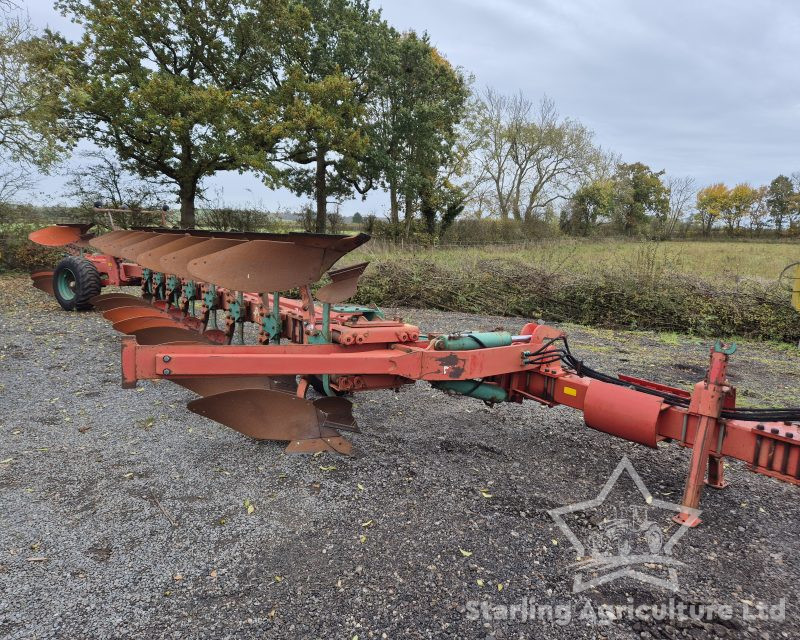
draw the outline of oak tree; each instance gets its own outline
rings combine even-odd
[[[606,222],[613,217],[614,207],[615,185],[612,179],[598,179],[578,188],[570,199],[564,211],[564,219],[561,226],[564,230],[574,234],[584,236],[589,235],[592,229],[602,222]]]
[[[68,42],[50,33],[54,54],[70,71],[71,80],[65,96],[74,133],[116,153],[125,166],[148,178],[159,178],[173,185],[179,195],[182,226],[191,228],[195,222],[195,202],[202,179],[219,171],[264,167],[262,148],[274,143],[271,127],[275,113],[269,100],[275,90],[276,57],[282,41],[297,30],[288,3],[275,0],[57,0],[56,7],[83,27],[83,37],[77,42]]]
[[[722,209],[721,214],[728,228],[728,232],[732,234],[740,229],[742,223],[750,214],[752,208],[757,199],[758,195],[757,190],[746,183],[740,183],[733,187],[729,192]]]

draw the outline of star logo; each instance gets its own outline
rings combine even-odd
[[[686,512],[693,516],[699,516],[700,510],[687,508],[675,503],[654,499],[628,458],[623,457],[596,498],[554,509],[548,512],[577,552],[579,561],[572,566],[577,568],[573,584],[573,593],[577,593],[626,577],[672,591],[678,590],[677,568],[684,565],[672,556],[673,549],[689,528],[683,524],[665,541],[665,532],[658,522],[650,519],[650,512],[661,510],[676,513]],[[563,517],[593,510],[608,513],[585,543],[580,540],[571,529]],[[641,494],[642,503],[628,506],[616,504],[608,497],[625,471]]]

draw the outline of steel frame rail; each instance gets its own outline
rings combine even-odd
[[[430,382],[477,380],[506,389],[510,401],[534,400],[548,406],[564,405],[583,412],[587,426],[653,448],[661,441],[673,441],[693,451],[683,502],[685,510],[677,519],[690,527],[700,523],[696,513],[704,483],[716,488],[725,487],[722,458],[727,457],[745,461],[751,470],[793,484],[800,484],[800,424],[764,423],[720,418],[722,408],[730,406],[733,390],[724,380],[729,355],[712,350],[709,376],[695,386],[688,408],[669,404],[659,396],[577,375],[564,370],[560,364],[525,365],[523,353],[543,343],[549,337],[560,332],[545,326],[529,325],[523,330],[532,333],[530,342],[469,351],[435,350],[433,340],[408,344],[243,346],[191,345],[139,345],[133,337],[123,337],[122,358],[123,387],[134,387],[139,380],[213,376],[274,375],[340,375],[362,378],[364,382],[356,391],[422,380]],[[378,384],[369,383],[376,376]]]

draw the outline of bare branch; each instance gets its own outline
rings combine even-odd
[[[523,95],[505,96],[488,88],[480,99],[471,132],[475,139],[473,167],[474,175],[469,194],[479,194],[478,201],[483,205],[491,192],[497,214],[502,218],[529,221],[539,216],[547,206],[568,196],[577,186],[606,171],[609,164],[607,154],[593,144],[593,133],[577,121],[560,117],[553,101],[545,96],[536,106]]]

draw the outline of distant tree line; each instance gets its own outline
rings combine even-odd
[[[719,182],[696,190],[691,179],[664,179],[664,172],[654,172],[642,164],[629,165],[619,164],[612,178],[596,180],[577,189],[562,212],[561,227],[565,232],[576,235],[589,235],[606,229],[623,234],[644,234],[669,238],[679,231],[685,234],[691,232],[707,237],[715,233],[731,236],[748,235],[759,236],[769,233],[780,236],[785,234],[800,235],[800,172],[790,177],[781,174],[767,185],[754,187],[744,182],[731,187]]]
[[[67,195],[87,204],[95,199],[136,210],[166,200],[179,202],[181,226],[195,226],[198,203],[207,202],[203,181],[221,171],[255,172],[269,188],[285,187],[310,201],[296,216],[302,228],[321,232],[344,228],[339,204],[379,188],[388,194],[386,221],[359,214],[360,224],[395,238],[441,238],[456,221],[497,221],[499,225],[549,229],[576,235],[603,233],[668,236],[693,230],[700,234],[788,232],[800,226],[800,177],[780,176],[764,187],[711,185],[697,191],[691,179],[670,177],[639,162],[625,162],[597,144],[593,132],[578,121],[560,115],[551,99],[532,102],[523,95],[504,95],[491,89],[473,91],[470,75],[449,62],[424,33],[395,30],[367,0],[58,0],[55,8],[82,27],[84,35],[74,42],[51,30],[35,33],[9,2],[0,0],[5,21],[0,28],[0,203],[7,202],[28,186],[29,166],[51,171],[82,140],[93,142],[95,150],[83,152],[69,178]],[[260,217],[227,212],[217,220],[253,226]]]
[[[753,187],[745,183],[739,184],[731,188],[722,183],[710,185],[700,190],[697,195],[695,220],[700,227],[704,235],[709,235],[715,226],[722,226],[728,234],[737,234],[746,229],[756,234],[760,234],[766,230],[770,229],[780,234],[785,230],[795,230],[800,224],[800,174],[794,174],[793,178],[781,175],[772,180],[769,185]]]

